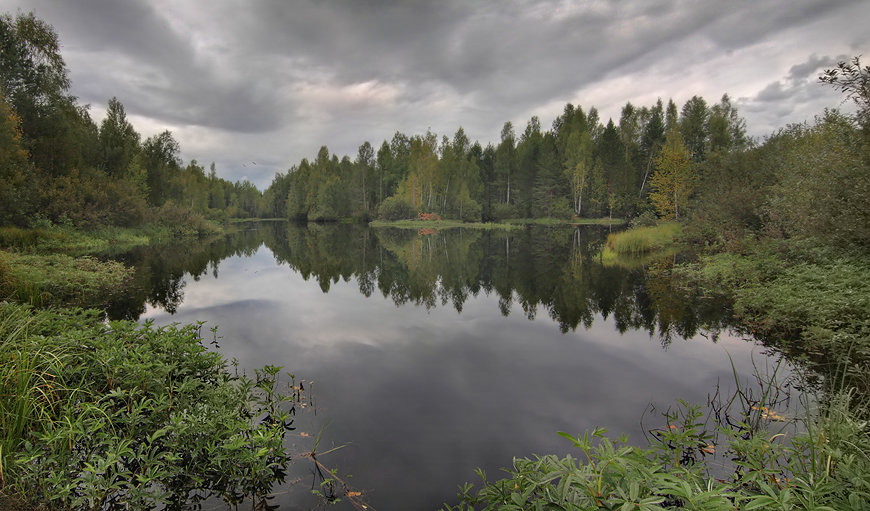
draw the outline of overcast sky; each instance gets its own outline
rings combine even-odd
[[[567,102],[600,110],[602,119],[617,118],[626,100],[640,106],[671,98],[680,106],[694,94],[715,103],[726,92],[733,98],[752,135],[760,137],[788,123],[810,120],[826,107],[840,107],[840,96],[816,81],[820,71],[847,57],[870,52],[870,3],[866,0],[491,0],[410,0],[394,2],[371,0],[0,0],[0,12],[32,11],[57,29],[72,82],[72,91],[100,123],[109,98],[116,96],[125,106],[130,121],[145,137],[169,128],[181,145],[183,159],[217,164],[218,174],[231,180],[247,178],[263,190],[277,171],[285,171],[304,157],[313,158],[324,143],[334,154],[355,156],[359,145],[368,139],[376,148],[398,130],[410,135],[431,131],[451,136],[461,125],[472,140],[497,143],[503,122],[512,121],[519,133],[533,114],[548,128]]]

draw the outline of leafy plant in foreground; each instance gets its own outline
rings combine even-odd
[[[264,506],[273,483],[283,481],[290,458],[283,445],[285,433],[292,429],[297,403],[291,387],[280,383],[278,366],[268,366],[251,378],[229,372],[221,356],[204,348],[199,325],[161,327],[125,322],[100,323],[94,311],[37,312],[4,302],[0,304],[0,410],[2,493],[50,509],[119,509],[184,508],[209,496],[218,496],[233,505],[249,499]]]
[[[678,407],[663,414],[666,423],[653,431],[646,448],[630,446],[624,436],[615,442],[607,437],[605,429],[597,428],[577,436],[559,432],[581,453],[579,459],[570,454],[562,458],[552,455],[515,459],[507,477],[492,482],[478,469],[483,486],[477,490],[469,483],[460,488],[458,506],[444,506],[449,510],[592,510],[642,510],[685,509],[712,510],[755,509],[798,510],[870,509],[870,430],[866,421],[856,419],[854,396],[845,391],[803,420],[788,419],[774,410],[780,404],[779,387],[773,379],[762,382],[760,393],[740,386],[727,400],[716,394],[709,404],[707,414],[702,407],[680,402]],[[802,426],[802,433],[791,436],[796,429],[788,426]],[[705,416],[714,418],[711,426]]]

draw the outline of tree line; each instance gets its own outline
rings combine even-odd
[[[214,163],[207,170],[194,159],[185,165],[181,160],[179,144],[169,130],[143,140],[127,118],[123,104],[116,98],[109,99],[106,118],[97,126],[87,110],[69,91],[70,82],[57,35],[50,25],[31,14],[0,15],[0,184],[0,225],[8,224],[26,226],[43,219],[56,223],[88,227],[109,225],[136,226],[155,221],[171,222],[258,216],[262,213],[262,193],[249,181],[233,182],[217,177]]]
[[[537,117],[532,117],[519,135],[511,122],[504,123],[498,144],[471,142],[461,126],[451,138],[430,132],[411,136],[398,132],[376,150],[369,142],[362,143],[354,160],[347,156],[340,159],[324,145],[313,160],[304,159],[287,172],[277,174],[263,196],[270,216],[323,221],[346,217],[395,219],[413,217],[422,212],[465,220],[490,221],[524,217],[620,216],[633,217],[647,212],[679,218],[709,157],[745,150],[749,145],[745,124],[727,94],[713,105],[695,95],[680,108],[671,100],[640,108],[628,102],[622,109],[619,121],[603,123],[595,106],[587,110],[569,103],[546,131]]]

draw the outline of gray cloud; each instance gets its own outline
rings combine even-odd
[[[779,127],[784,127],[787,123],[811,120],[813,116],[820,114],[826,108],[843,107],[847,112],[851,110],[851,105],[843,104],[835,90],[820,84],[818,78],[824,69],[835,66],[837,62],[848,59],[846,55],[820,57],[812,53],[802,62],[791,66],[786,75],[775,81],[771,82],[753,96],[739,98],[738,104],[745,114],[756,118],[756,133],[767,134]],[[763,126],[766,130],[758,132],[759,126]]]
[[[497,2],[344,0],[327,2],[311,0],[257,0],[240,5],[223,0],[208,3],[166,0],[117,2],[109,0],[0,0],[0,11],[31,10],[56,27],[61,38],[76,94],[99,115],[109,97],[118,96],[143,132],[173,129],[187,158],[217,162],[220,175],[255,179],[258,186],[266,186],[274,170],[284,170],[326,143],[334,153],[353,155],[365,139],[377,145],[398,130],[411,134],[427,130],[449,135],[462,125],[471,138],[485,143],[496,140],[502,123],[509,120],[522,127],[531,115],[540,115],[545,127],[569,100],[616,118],[623,103],[648,104],[660,96],[681,102],[698,93],[713,101],[726,91],[735,97],[755,134],[831,105],[832,96],[814,83],[814,73],[837,60],[830,56],[858,53],[870,44],[863,22],[870,11],[863,0],[739,1],[723,3],[670,0],[639,1],[507,0]],[[251,161],[263,162],[255,173],[241,164]]]

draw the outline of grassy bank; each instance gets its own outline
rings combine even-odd
[[[568,219],[546,218],[530,218],[526,219],[510,219],[499,222],[464,222],[460,220],[445,219],[441,220],[425,220],[413,219],[389,221],[381,220],[375,220],[368,223],[372,227],[391,227],[407,229],[414,229],[429,228],[442,229],[460,227],[478,229],[512,229],[530,225],[554,226],[563,225],[621,225],[625,222],[621,219],[612,219],[606,218],[590,219],[580,218]]]
[[[458,227],[473,229],[495,229],[508,230],[520,227],[519,226],[505,223],[496,223],[490,222],[486,223],[476,222],[465,222],[458,220],[423,220],[409,219],[407,220],[397,220],[393,221],[375,220],[370,222],[368,225],[375,228],[388,227],[404,229],[441,229],[460,228]]]
[[[673,222],[668,222],[652,226],[637,227],[622,231],[608,234],[607,240],[601,251],[600,260],[605,266],[616,266],[631,269],[644,267],[651,263],[673,255],[680,250],[677,240],[682,230],[680,224]]]
[[[681,231],[680,224],[673,222],[666,222],[654,226],[638,227],[615,233],[608,234],[606,245],[606,249],[619,256],[637,256],[672,247]]]
[[[127,283],[132,278],[133,270],[113,261],[102,261],[86,256],[76,258],[62,254],[40,255],[0,251],[0,298],[38,306],[87,306],[94,307],[108,304],[112,299],[124,294]]]
[[[625,225],[625,220],[618,218],[611,218],[607,217],[597,218],[579,218],[575,217],[570,219],[550,218],[538,218],[510,219],[504,220],[504,223],[520,225]]]
[[[78,255],[124,251],[134,247],[171,239],[206,236],[221,233],[222,229],[214,223],[204,223],[199,228],[189,227],[172,227],[168,225],[154,224],[136,228],[106,227],[95,229],[79,229],[65,226],[51,225],[26,229],[15,227],[0,227],[0,248],[20,252],[45,254],[50,253],[60,253],[72,255]]]
[[[43,509],[149,509],[167,506],[183,507],[207,495],[219,496],[232,505],[252,496],[259,502],[276,481],[282,481],[289,458],[282,441],[292,422],[291,408],[300,404],[292,378],[279,378],[279,367],[267,367],[252,380],[229,371],[221,356],[206,349],[198,326],[155,328],[126,321],[103,324],[97,312],[74,309],[62,311],[35,311],[22,306],[0,301],[0,431],[0,494]]]

